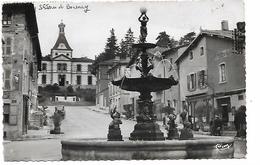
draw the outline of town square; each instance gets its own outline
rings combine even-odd
[[[2,16],[3,116],[3,153],[4,161],[34,161],[103,160],[155,160],[206,159],[247,159],[247,138],[248,134],[246,74],[246,25],[243,0],[205,1],[180,1],[158,2],[131,1],[123,2],[38,2],[2,3]]]

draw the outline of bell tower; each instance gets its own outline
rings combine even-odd
[[[66,38],[65,35],[65,25],[61,19],[61,23],[58,25],[59,31],[59,33],[58,38],[54,46],[51,50],[51,55],[53,59],[62,55],[62,56],[66,56],[64,57],[71,59],[72,57],[72,50],[68,43]]]

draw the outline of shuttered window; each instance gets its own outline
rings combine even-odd
[[[6,90],[10,90],[11,88],[11,70],[9,69],[4,69],[4,89]]]
[[[196,74],[194,73],[190,74],[187,76],[187,87],[188,91],[192,91],[196,90]]]
[[[7,37],[5,41],[2,45],[2,51],[3,55],[11,55],[12,51],[12,39],[9,37]]]
[[[207,87],[207,75],[205,70],[200,70],[202,71],[199,71],[197,75],[198,75],[198,87],[201,89],[203,89]]]

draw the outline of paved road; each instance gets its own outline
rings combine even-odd
[[[107,138],[108,126],[111,121],[112,120],[108,114],[104,114],[99,112],[92,111],[87,107],[65,107],[66,116],[62,123],[61,130],[65,135],[55,135],[57,139],[34,140],[26,141],[22,141],[4,142],[4,159],[7,161],[32,160],[61,160],[61,145],[60,141],[63,139],[72,138],[91,138],[95,137],[102,138]],[[121,129],[123,137],[129,137],[129,135],[133,130],[135,122],[128,120],[123,120],[123,124],[121,125]],[[235,150],[239,149],[240,146],[244,145],[244,143],[236,142],[235,145]],[[243,153],[246,151],[239,151],[237,155],[235,151],[235,156],[242,158],[244,156],[239,153]],[[54,107],[49,107],[49,114],[53,114]],[[165,132],[162,128],[161,130]]]
[[[60,141],[63,139],[72,138],[91,138],[95,137],[100,138],[106,138],[108,131],[108,125],[112,120],[109,115],[98,112],[92,111],[87,107],[81,106],[65,107],[66,115],[65,119],[62,121],[61,130],[65,135],[56,135],[57,139],[53,139],[22,141],[4,142],[4,159],[8,161],[19,160],[61,160],[61,145]],[[122,133],[123,137],[128,137],[133,130],[134,126],[134,121],[124,120],[121,126]],[[49,115],[53,114],[54,110],[54,107],[48,107]]]
[[[89,110],[87,107],[66,107],[66,117],[62,124],[61,129],[65,134],[64,133],[64,138],[106,138],[107,136],[109,123],[113,120],[111,118],[108,114],[105,114]],[[134,121],[124,120],[122,125],[120,126],[121,128],[122,133],[123,137],[128,137],[134,127]]]

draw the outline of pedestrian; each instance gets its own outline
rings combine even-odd
[[[193,127],[192,116],[190,114],[188,117],[188,123],[189,121],[191,125],[191,129],[193,129]]]
[[[214,135],[217,136],[221,136],[222,125],[222,121],[219,116],[216,116],[216,118],[214,122],[214,132],[215,130]]]
[[[163,120],[163,126],[166,126],[166,118],[164,113]]]
[[[241,113],[241,127],[240,125],[241,129],[240,127],[241,131],[241,137],[245,138],[246,136],[246,106],[242,105],[241,107],[240,105]]]
[[[235,114],[234,122],[236,131],[237,131],[236,136],[237,137],[246,137],[246,108],[243,104],[242,106],[240,106]]]
[[[210,135],[213,136],[214,134],[214,118],[212,117],[210,121]]]
[[[240,137],[240,117],[241,119],[240,115],[239,110],[235,112],[234,123],[235,127],[237,134],[236,132],[236,137]]]

